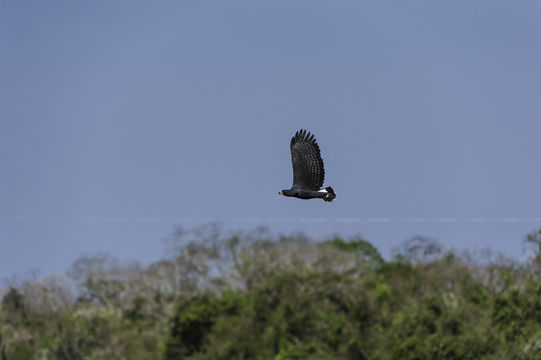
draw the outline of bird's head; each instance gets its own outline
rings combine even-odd
[[[289,196],[290,196],[290,190],[281,190],[278,194],[280,195]]]

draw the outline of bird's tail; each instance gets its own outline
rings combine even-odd
[[[324,196],[324,201],[330,202],[334,200],[336,197],[336,195],[332,187],[329,186],[324,189],[328,192],[327,193],[325,197]]]

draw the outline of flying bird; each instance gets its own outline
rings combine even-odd
[[[302,129],[296,133],[291,140],[290,147],[292,160],[293,174],[293,184],[291,189],[279,191],[279,194],[290,197],[296,197],[302,199],[307,199],[320,198],[328,202],[333,201],[336,197],[334,190],[329,186],[321,190],[324,180],[325,172],[323,162],[320,153],[320,149],[313,134]]]

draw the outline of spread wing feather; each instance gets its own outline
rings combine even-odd
[[[293,175],[293,184],[292,188],[316,191],[322,187],[324,180],[325,173],[324,168],[323,161],[320,154],[320,149],[316,141],[314,136],[305,130],[301,130],[296,132],[295,136],[291,140],[290,148],[292,157]]]

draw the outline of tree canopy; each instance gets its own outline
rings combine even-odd
[[[247,233],[223,234],[214,227],[191,232],[179,231],[170,236],[167,256],[151,265],[122,264],[106,254],[81,257],[65,275],[56,274],[11,282],[4,287],[0,310],[0,359],[256,359],[541,359],[541,230],[525,237],[533,256],[521,263],[487,251],[473,254],[450,250],[430,239],[415,236],[396,250],[392,259],[384,259],[374,245],[360,237],[346,239],[335,237],[325,241],[316,241],[301,234],[274,236],[262,230]]]

